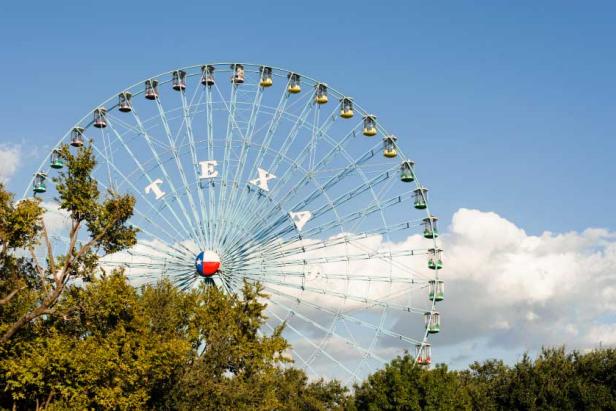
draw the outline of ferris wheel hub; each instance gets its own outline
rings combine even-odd
[[[220,260],[219,255],[212,251],[201,251],[197,256],[195,262],[195,267],[198,274],[205,277],[210,277],[216,274],[220,267]]]

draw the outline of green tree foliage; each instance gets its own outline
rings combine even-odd
[[[408,355],[397,358],[356,387],[354,398],[350,401],[356,410],[434,410],[438,409],[509,410],[616,410],[616,349],[602,349],[583,354],[575,351],[570,353],[561,348],[544,348],[534,361],[527,354],[517,363],[510,367],[499,360],[488,360],[482,363],[475,362],[465,371],[449,371],[445,366],[439,365],[430,370],[419,367]]]
[[[396,358],[382,369],[368,377],[365,382],[355,387],[355,407],[359,410],[447,410],[470,409],[470,399],[467,392],[461,383],[457,372],[448,371],[445,365],[440,365],[430,371],[420,367],[408,353],[403,356]]]
[[[270,335],[260,335],[257,330],[264,320],[262,286],[245,284],[242,296],[225,294],[214,287],[203,286],[190,292],[182,292],[167,281],[137,289],[131,286],[121,272],[115,272],[108,276],[94,280],[85,287],[69,286],[56,312],[39,322],[37,332],[28,339],[20,338],[3,347],[0,358],[0,407],[67,409],[210,409],[319,410],[342,409],[348,391],[338,383],[321,381],[310,382],[301,370],[279,367],[290,361],[284,356],[289,344],[280,336],[282,325]]]
[[[90,175],[96,163],[91,146],[80,148],[74,156],[65,145],[59,150],[67,168],[55,179],[60,209],[68,213],[71,224],[68,249],[59,254],[53,249],[42,217],[43,210],[38,199],[25,200],[15,204],[11,195],[0,185],[0,344],[5,344],[20,331],[27,337],[28,331],[23,328],[36,326],[32,322],[45,315],[52,314],[67,284],[77,278],[90,279],[96,270],[98,259],[108,253],[119,251],[135,244],[137,230],[126,223],[133,213],[134,197],[109,192],[103,197],[99,191],[97,182]],[[35,251],[35,247],[46,248],[46,258],[43,262]],[[80,235],[81,228],[87,228],[88,236]]]
[[[129,284],[121,273],[114,273],[107,278],[95,280],[87,287],[70,287],[60,304],[62,315],[49,315],[41,322],[38,333],[31,339],[19,339],[4,348],[0,362],[0,386],[4,386],[3,405],[16,404],[23,409],[32,409],[45,406],[74,409],[139,409],[145,407],[156,393],[155,388],[164,387],[167,382],[188,360],[191,349],[189,341],[182,335],[157,332],[148,304],[154,291],[149,289],[140,294]],[[185,298],[175,288],[165,285],[167,300],[172,301]],[[157,313],[156,320],[162,320]]]

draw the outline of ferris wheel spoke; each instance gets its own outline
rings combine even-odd
[[[378,211],[384,213],[387,208],[400,203],[404,201],[404,200],[409,201],[412,199],[413,193],[412,191],[408,191],[402,194],[386,200],[379,200],[382,198],[388,193],[395,183],[395,179],[391,178],[386,181],[378,192],[373,203],[371,206],[372,210],[366,209],[363,211],[373,211],[365,214],[360,218],[356,220],[349,230],[352,232],[356,230],[365,222],[367,217],[373,213],[371,212]],[[399,201],[395,202],[397,198]]]
[[[192,119],[189,107],[187,103],[185,93],[181,92],[182,105],[184,116],[184,122],[186,129],[186,134],[188,135],[192,166],[195,181],[199,181],[198,169],[199,167],[199,161],[197,155],[197,150],[194,136],[192,128]],[[199,230],[203,239],[204,244],[208,244],[208,237],[207,230],[204,229],[206,220],[204,214],[206,209],[206,205],[202,190],[196,189],[199,203],[199,207],[200,213],[195,213],[198,215],[197,220],[199,222],[198,227]],[[198,88],[196,88],[191,100],[194,100],[197,94]],[[190,204],[194,207],[192,199]],[[192,191],[187,187],[186,187],[187,191]]]
[[[417,280],[410,277],[390,276],[383,276],[380,274],[370,274],[372,273],[356,274],[327,272],[315,275],[314,280],[352,281],[382,283],[397,284],[395,283],[416,285],[422,287],[426,286],[426,280]],[[260,265],[256,264],[252,266],[248,264],[237,270],[238,273],[246,272],[262,276],[269,277],[292,278],[300,280],[309,280],[306,271],[290,271],[285,269],[285,266],[273,266],[284,270],[283,271],[273,270],[271,266]],[[255,274],[260,269],[262,273]],[[295,267],[299,267],[298,263]]]
[[[236,116],[237,107],[238,85],[232,81],[230,91],[231,95],[229,105],[223,103],[228,113],[227,119],[226,134],[224,142],[224,152],[222,172],[221,185],[216,208],[217,223],[213,243],[214,248],[218,249],[220,244],[220,239],[226,226],[220,223],[221,219],[225,217],[224,213],[224,209],[227,204],[225,200],[229,192],[233,190],[233,187],[229,187],[228,181],[230,172],[231,152],[233,141],[234,129],[242,137],[241,129],[237,123]],[[217,84],[213,85],[224,103],[224,99]]]
[[[306,123],[310,112],[319,113],[315,108],[315,104],[312,99],[308,99],[300,114],[297,118],[290,131],[287,135],[280,149],[275,151],[278,152],[271,165],[272,172],[277,172],[277,170],[283,157],[286,157],[289,150],[302,128]]]
[[[339,262],[350,262],[374,259],[381,260],[385,262],[389,262],[400,257],[423,256],[427,255],[427,250],[410,250],[405,249],[396,251],[371,250],[360,254],[349,254],[333,256],[296,258],[296,260],[288,257],[297,257],[297,253],[285,253],[283,249],[279,252],[268,252],[267,259],[262,260],[264,267],[283,267],[303,265],[320,264],[327,264]]]
[[[103,141],[103,145],[104,151],[108,160],[106,163],[107,169],[107,176],[108,184],[113,189],[115,185],[113,181],[111,170],[112,166],[114,163],[113,155],[111,151],[109,139],[103,128],[100,128],[101,140]]]
[[[308,145],[305,147],[295,161],[293,161],[293,166],[289,167],[280,179],[278,184],[272,190],[270,197],[275,198],[280,190],[285,190],[286,194],[277,202],[283,203],[290,197],[296,194],[301,187],[310,182],[311,176],[318,167],[322,166],[332,159],[335,154],[339,152],[347,141],[354,137],[354,130],[352,130],[327,153],[312,170],[303,170],[299,164],[304,161],[305,157],[309,154]],[[286,185],[293,175],[295,170],[303,172],[301,178],[295,185],[290,188]],[[362,156],[351,168],[355,168],[372,158],[374,154],[373,149]],[[333,116],[319,131],[318,135],[323,135],[333,123]],[[338,171],[340,172],[336,175],[353,172],[346,167]],[[264,206],[261,206],[253,213],[258,215],[262,214]]]
[[[193,262],[194,253],[181,243],[171,243],[171,244],[161,241],[159,238],[151,237],[155,240],[146,241],[148,240],[138,241],[136,245],[128,250],[129,253],[131,251],[136,252],[136,247],[143,247],[153,251],[157,256],[164,252],[166,256],[173,258],[179,261],[188,261]]]
[[[313,218],[316,218],[329,211],[333,211],[337,207],[353,199],[368,190],[370,190],[376,185],[391,177],[391,170],[388,170],[383,173],[345,193],[316,210],[312,212]],[[272,223],[260,229],[254,228],[255,236],[262,241],[267,241],[273,238],[285,235],[295,230],[295,226],[291,224],[287,215],[280,217]],[[303,209],[314,200],[322,195],[327,190],[327,185],[321,190],[317,190],[305,200],[295,205],[290,210],[299,210]]]
[[[258,251],[260,256],[266,255],[270,258],[288,258],[288,256],[317,251],[341,245],[345,245],[362,250],[362,249],[367,253],[372,253],[373,249],[362,246],[361,241],[362,240],[378,234],[372,233],[368,235],[366,232],[359,235],[337,237],[326,240],[316,241],[311,240],[307,243],[301,240],[297,241],[287,242],[283,245],[279,244],[277,248],[273,248],[267,247]],[[390,262],[392,266],[404,272],[411,274],[417,278],[424,278],[415,269],[397,260],[390,259],[384,261]],[[427,254],[420,250],[410,250],[410,252],[421,254]],[[391,255],[395,254],[395,251],[388,250],[386,254]],[[406,229],[404,224],[399,228]],[[300,242],[296,247],[292,244]]]
[[[207,150],[207,161],[214,161],[214,137],[213,104],[211,86],[205,85],[206,107],[206,120]],[[206,225],[205,230],[208,232],[210,241],[209,245],[212,246],[213,237],[214,235],[213,222],[216,217],[215,210],[215,199],[213,182],[208,179],[205,183],[208,189],[208,213],[206,217]]]
[[[311,338],[308,337],[292,325],[288,321],[284,327],[289,329],[299,336],[302,341],[306,341],[310,345],[336,364],[342,369],[355,378],[359,379],[359,377],[351,370],[327,351],[314,342]],[[285,322],[282,318],[272,310],[268,312],[275,317],[279,322]]]
[[[268,301],[273,305],[280,307],[284,310],[288,311],[291,315],[301,319],[312,327],[328,334],[323,340],[325,346],[330,336],[333,336],[341,340],[354,349],[379,361],[384,364],[387,361],[364,348],[360,345],[346,337],[345,337],[340,334],[335,332],[335,324],[339,316],[335,316],[331,323],[331,327],[328,328],[320,324],[316,321],[304,315],[299,311],[277,300],[273,299]]]
[[[266,133],[260,148],[257,154],[255,159],[254,164],[256,168],[260,167],[262,164],[266,149],[270,147],[271,141],[279,125],[285,111],[286,106],[289,100],[289,93],[285,91],[281,97],[269,123]]]
[[[256,121],[260,111],[263,94],[263,89],[257,82],[257,87],[251,108],[251,113],[242,142],[240,150],[238,165],[236,168],[233,183],[234,190],[232,190],[230,199],[229,200],[229,206],[230,210],[228,219],[233,221],[238,220],[241,209],[240,204],[244,203],[238,199],[238,193],[240,190],[240,178],[243,176],[247,158],[252,142]],[[222,241],[226,241],[227,234]]]
[[[295,252],[299,253],[304,252],[322,249],[326,247],[332,247],[338,245],[352,243],[375,236],[382,235],[388,232],[392,233],[418,227],[419,225],[412,221],[406,221],[390,227],[387,229],[382,227],[371,230],[365,230],[364,232],[356,234],[347,234],[326,239],[318,240],[311,240],[308,244],[303,236],[299,236],[283,241],[273,241],[267,242],[259,240],[248,241],[233,248],[229,249],[228,253],[233,256],[249,254],[253,250],[257,250],[262,253],[266,254],[275,250],[282,248],[289,252]]]
[[[153,156],[166,181],[171,189],[184,217],[185,222],[190,226],[191,224],[191,220],[188,214],[181,198],[161,159],[158,152],[153,145],[149,133],[144,128],[142,122],[135,109],[132,110],[133,117]],[[183,229],[187,235],[189,237],[199,244],[200,243],[199,239],[194,230],[188,230],[177,214],[175,212],[173,207],[169,203],[167,196],[163,195],[161,198],[168,207],[167,208],[172,214],[178,223]],[[175,150],[171,144],[171,150],[176,158]],[[154,182],[150,182],[151,185]]]
[[[134,224],[135,227],[139,228],[140,232],[147,234],[150,238],[154,238],[161,239],[161,234],[165,235],[169,241],[174,241],[178,238],[184,238],[188,233],[181,233],[174,228],[176,235],[171,234],[167,229],[161,226],[148,215],[143,212],[140,209],[136,208],[133,211],[135,215],[143,219],[147,223],[154,228],[155,228],[161,231],[156,234],[153,233],[145,227],[145,224],[137,225],[139,224]],[[152,209],[156,212],[158,217],[158,212],[152,205]]]
[[[375,213],[380,212],[404,202],[407,196],[403,194],[389,199],[380,204],[376,203],[370,204],[364,209],[344,216],[339,219],[332,219],[319,224],[312,227],[303,232],[303,236],[306,238],[324,233],[330,231],[335,228],[343,228],[348,225],[346,224],[355,223],[351,228],[346,231],[353,232],[359,231],[359,224],[367,218]]]
[[[361,167],[356,167],[357,173],[361,178],[365,185],[369,181],[366,175]],[[374,190],[374,187],[370,187],[369,191],[377,204],[378,205],[380,201]],[[344,150],[341,150],[341,153],[350,164],[354,162],[350,155]],[[386,219],[383,211],[381,210],[380,214],[383,225],[387,228],[387,219]],[[376,147],[374,147],[369,150],[369,152],[374,154],[376,151]],[[386,233],[387,239],[389,239],[389,233]],[[324,138],[329,139],[327,135]],[[393,173],[393,168],[392,171]]]
[[[236,205],[236,210],[233,215],[229,219],[235,220],[235,225],[244,229],[232,232],[223,239],[223,242],[227,248],[232,244],[236,244],[246,232],[246,229],[258,219],[263,218],[261,212],[259,211],[261,206],[258,202],[253,204],[252,200],[245,200],[249,194],[254,196],[263,202],[271,201],[267,204],[272,204],[270,196],[265,196],[259,189],[253,189],[248,186],[246,190],[240,195],[240,198],[235,201]]]
[[[119,116],[114,116],[113,112],[109,112],[107,116],[108,121],[115,125],[119,125],[121,128],[133,133],[136,135],[141,135],[142,133],[141,129],[137,126],[129,123],[125,121]],[[161,149],[166,151],[170,149],[170,147],[157,139],[150,135],[150,137],[152,144],[157,146]]]
[[[173,282],[176,287],[183,291],[187,291],[191,289],[194,285],[196,278],[195,280],[194,270],[190,270],[192,271],[188,271],[178,274],[180,275],[174,275],[174,280]]]
[[[172,263],[166,260],[157,261],[153,260],[149,262],[132,262],[128,263],[117,261],[110,260],[104,262],[104,265],[112,265],[126,267],[133,269],[134,268],[159,269],[165,273],[169,271],[173,272],[179,269],[192,270],[192,266],[184,264],[184,265]]]
[[[136,248],[132,248],[125,251],[117,256],[121,257],[125,253],[133,257],[139,257],[146,258],[153,261],[168,261],[179,264],[190,265],[190,266],[194,265],[192,260],[192,256],[188,259],[186,255],[179,255],[170,253],[166,250],[162,251],[164,250],[160,247],[156,247],[151,245],[145,245],[148,243],[138,243],[139,246],[144,247],[150,249],[152,253],[137,250]],[[111,254],[112,257],[117,254]],[[165,254],[160,254],[165,251]]]
[[[317,378],[319,374],[313,369],[311,365],[307,363],[303,356],[298,353],[295,349],[291,347],[290,350],[293,355],[293,357],[295,357],[300,360],[300,361],[307,370],[308,371],[316,378]],[[265,321],[264,326],[269,329],[271,333],[275,332],[275,328],[270,324],[266,322]],[[258,331],[259,335],[263,335],[262,331]]]
[[[338,360],[334,357],[322,347],[317,344],[288,322],[289,318],[290,311],[289,311],[286,319],[284,319],[271,309],[268,309],[268,314],[270,314],[277,319],[279,323],[285,323],[285,329],[288,329],[294,332],[300,339],[300,340],[308,342],[313,348],[317,350],[329,359],[337,364],[344,370],[351,375],[357,378],[357,376],[348,368]],[[312,360],[307,361],[300,359],[308,366],[312,368],[311,365]],[[236,287],[241,287],[240,285],[236,285]]]
[[[175,225],[170,223],[158,210],[141,192],[141,190],[137,189],[129,178],[128,178],[112,163],[112,167],[119,176],[121,176],[133,191],[135,193],[139,193],[139,195],[150,207],[153,211],[157,213],[160,218],[177,232]],[[185,235],[190,235],[177,216],[173,211],[173,207],[168,207],[168,208],[181,226],[184,231]],[[97,154],[106,159],[106,155],[102,152],[95,146],[93,147]],[[110,188],[103,183],[99,181],[99,183],[106,189]]]
[[[299,189],[310,181],[312,176],[319,167],[322,167],[334,158],[334,155],[339,153],[347,142],[351,141],[351,138],[356,136],[353,129],[351,132],[347,133],[340,141],[333,145],[329,152],[311,169],[306,170],[300,167],[295,168],[302,171],[302,178],[290,188],[285,185],[293,175],[292,169],[290,167],[280,179],[280,183],[272,191],[272,196],[276,196],[279,191],[284,189],[286,193],[279,202],[284,202],[291,196],[296,194]],[[370,150],[357,160],[346,167],[338,171],[332,178],[349,172],[348,167],[353,169],[365,163],[374,156],[374,151]],[[296,164],[301,164],[309,153],[308,146],[306,146],[297,158]],[[318,135],[324,135],[326,130],[321,129]],[[329,121],[326,125],[331,125],[334,121]]]
[[[305,305],[311,308],[329,315],[335,315],[349,323],[357,325],[364,328],[370,329],[376,332],[408,343],[414,345],[421,342],[421,341],[411,338],[384,327],[383,326],[381,319],[379,319],[379,324],[377,325],[352,315],[347,312],[335,312],[321,305],[315,304],[308,300],[301,300],[301,304]],[[267,292],[286,299],[290,302],[297,302],[297,297],[276,289],[267,289]]]
[[[192,255],[187,254],[182,251],[182,254],[177,254],[177,250],[166,244],[162,248],[161,245],[155,246],[146,242],[141,242],[136,244],[138,246],[147,248],[153,252],[151,254],[144,251],[137,251],[136,246],[126,251],[128,255],[147,258],[168,259],[184,264],[188,264],[192,267],[194,264]],[[160,256],[162,252],[166,253],[164,257]]]
[[[285,157],[281,150],[273,150],[275,155],[274,163],[270,167],[272,170],[276,168],[276,164],[283,158]],[[260,145],[259,150],[258,157],[261,158],[263,154],[271,149],[269,146],[269,142],[266,142]],[[236,212],[239,208],[239,205],[245,205],[244,200],[246,193],[241,194],[241,200],[233,201],[234,204],[236,204]],[[300,116],[294,116],[297,125],[300,120]],[[293,130],[290,134],[290,136],[294,136],[297,133]],[[275,129],[278,125],[274,126],[275,127],[270,126],[270,130]],[[252,208],[252,204],[248,204],[246,208]],[[260,167],[260,160],[258,160],[254,163],[257,163]],[[287,138],[285,145],[288,145],[289,138]],[[241,161],[240,162],[243,166],[245,162]],[[273,134],[268,131],[267,135]],[[272,115],[275,116],[276,112]],[[287,113],[282,112],[286,115]]]
[[[185,194],[192,212],[192,221],[189,216],[184,204],[178,197],[178,205],[180,206],[189,226],[193,227],[196,225],[201,226],[198,222],[200,221],[194,200],[191,192],[182,161],[179,156],[177,144],[177,139],[173,137],[167,118],[167,116],[159,96],[155,101],[164,130],[171,148],[171,153],[175,161],[178,173],[179,173]],[[203,235],[199,230],[193,230],[195,241],[203,248],[205,245]],[[168,180],[170,186],[177,193],[174,184],[167,174],[166,168],[162,167],[161,169]],[[184,106],[184,100],[183,91],[179,91],[182,95],[182,103]],[[184,117],[183,123],[186,121]]]
[[[318,105],[318,110],[315,111],[312,128],[311,139],[311,144],[306,146],[297,158],[301,157],[303,152],[310,152],[308,167],[309,172],[315,169],[316,151],[317,144],[321,137],[326,134],[329,129],[334,123],[337,118],[338,110],[336,107],[326,118],[326,120],[323,125],[319,125],[319,118],[322,105]]]
[[[339,310],[336,312],[329,310],[320,305],[314,304],[309,301],[300,301],[295,297],[277,290],[267,290],[275,295],[289,300],[290,303],[302,304],[318,311],[334,317],[336,322],[339,318],[350,337],[350,342],[353,347],[361,347],[364,357],[369,356],[383,363],[388,362],[379,356],[371,354],[379,334],[389,335],[414,345],[416,342],[414,340],[388,329],[384,328],[385,314],[387,310],[383,310],[378,326],[371,323],[352,316]],[[363,328],[370,329],[375,332],[369,347],[365,349],[356,341],[354,336],[348,326],[348,322],[361,326]],[[356,369],[360,370],[364,360],[362,360]]]
[[[292,144],[313,107],[314,105],[312,99],[308,98],[305,103],[300,114],[297,118],[290,131],[285,138],[280,150],[272,150],[277,153],[272,164],[268,168],[268,172],[274,174],[277,170],[280,159],[285,156],[289,148]],[[270,149],[271,139],[275,132],[282,117],[281,115],[277,122],[273,128],[268,129],[265,140],[260,147],[255,163],[257,168],[261,167],[266,152]],[[256,195],[251,197],[246,204],[246,209],[250,210],[253,209]],[[247,192],[244,192],[246,197]]]
[[[304,200],[294,205],[290,210],[300,210],[305,208],[315,200],[319,198],[330,189],[340,182],[346,177],[352,173],[363,163],[364,163],[374,156],[374,152],[370,150],[359,159],[353,163],[348,165],[342,171],[331,177],[324,185],[318,185],[312,193],[306,196]],[[282,216],[269,226],[265,226],[268,222],[275,214],[278,210],[274,209],[269,212],[265,217],[259,220],[252,226],[252,230],[258,233],[262,230],[267,230],[277,225],[282,224],[288,220],[287,216]],[[304,181],[302,181],[287,191],[287,193],[280,201],[281,204],[291,199],[293,195],[297,193]],[[390,176],[385,172],[376,176],[370,181],[356,188],[356,190],[363,188],[364,190],[369,188],[369,184],[375,184],[379,178]],[[306,173],[305,181],[306,182],[310,181],[309,173]]]
[[[342,300],[349,300],[364,304],[367,306],[377,306],[393,308],[402,311],[422,314],[426,311],[415,307],[389,302],[384,299],[378,299],[359,296],[336,291],[330,289],[314,287],[306,285],[300,285],[288,283],[257,275],[244,273],[244,277],[264,283],[287,288],[295,289],[320,295],[330,296]]]

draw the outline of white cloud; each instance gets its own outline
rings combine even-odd
[[[70,215],[64,210],[60,209],[58,203],[49,201],[45,201],[40,205],[45,209],[44,220],[46,229],[50,237],[68,237],[70,227],[71,227]]]
[[[0,144],[0,183],[4,183],[8,182],[15,172],[20,163],[21,155],[21,147],[18,145],[14,145]]]
[[[495,213],[460,208],[453,216],[451,225],[441,236],[445,267],[440,273],[447,285],[446,300],[438,304],[442,322],[441,333],[431,337],[434,361],[460,366],[488,355],[512,354],[512,358],[526,350],[537,350],[543,345],[561,345],[582,349],[616,343],[616,233],[603,229],[588,229],[582,232],[528,234],[521,228]],[[402,264],[391,267],[386,258],[345,261],[335,257],[379,250],[405,251],[430,247],[420,234],[396,243],[388,243],[381,235],[347,242],[336,242],[336,237],[331,238],[333,246],[314,249],[315,239],[306,239],[300,244],[309,250],[297,256],[272,258],[268,256],[254,257],[256,262],[247,272],[254,275],[262,263],[270,267],[283,263],[278,272],[270,273],[268,287],[272,298],[268,311],[272,324],[287,317],[289,307],[297,312],[289,318],[289,324],[350,366],[358,364],[359,353],[349,349],[347,338],[387,359],[413,347],[394,338],[379,336],[377,344],[372,346],[374,330],[348,321],[333,320],[332,314],[347,314],[375,325],[382,321],[379,309],[352,299],[342,299],[333,295],[341,293],[420,307],[416,315],[390,309],[383,327],[416,339],[422,336],[422,312],[429,307],[426,288],[394,283],[356,280],[361,275],[411,279],[430,278],[425,255],[396,257]],[[134,263],[131,273],[137,277],[154,271],[150,265],[172,251],[159,241],[141,243],[131,251],[108,257],[105,262],[111,264]],[[311,357],[314,353],[314,347],[301,341],[298,334],[288,329],[286,335],[302,356]],[[315,320],[339,336],[323,341],[324,331],[308,324],[307,319]],[[191,253],[198,252],[195,244],[182,244],[182,248],[188,250],[185,265],[189,271],[193,263]],[[320,370],[332,365],[332,361],[318,354],[311,365]],[[356,278],[349,282],[331,279],[347,273]],[[303,265],[303,258],[314,263],[310,268]],[[278,280],[298,287],[275,285]],[[166,270],[170,262],[163,261]]]
[[[453,217],[450,229],[443,237],[445,268],[441,275],[447,282],[447,299],[440,307],[443,325],[441,334],[435,338],[435,345],[459,344],[464,341],[487,338],[489,344],[521,351],[538,349],[543,345],[566,345],[571,348],[585,348],[597,346],[601,342],[608,344],[616,344],[616,233],[601,229],[588,229],[582,232],[571,232],[560,234],[546,232],[538,236],[529,235],[512,223],[492,212],[464,209],[460,209]]]

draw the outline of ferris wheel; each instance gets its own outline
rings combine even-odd
[[[77,149],[91,140],[98,163],[94,174],[103,189],[132,194],[137,200],[132,224],[139,229],[137,246],[103,258],[104,267],[122,267],[136,285],[168,277],[184,290],[205,281],[229,293],[239,293],[244,280],[262,283],[268,296],[264,333],[286,321],[285,336],[291,344],[295,365],[304,368],[310,375],[336,377],[348,381],[360,379],[404,350],[414,352],[418,364],[431,364],[430,336],[441,331],[437,303],[444,299],[444,283],[438,276],[443,266],[438,241],[437,218],[429,212],[428,191],[419,181],[414,162],[401,151],[406,139],[389,133],[373,114],[363,109],[356,101],[325,84],[296,72],[262,65],[223,63],[187,67],[152,77],[119,92],[87,114],[57,144],[33,177],[31,190],[51,203],[55,190],[47,176],[65,166],[57,148],[66,143]],[[57,233],[54,242],[64,239]]]

